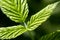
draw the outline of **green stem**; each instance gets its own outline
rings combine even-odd
[[[27,33],[28,33],[30,38],[33,40],[34,40],[34,35],[33,37],[32,32],[28,31]],[[27,25],[24,21],[24,25],[27,30]]]
[[[27,30],[27,25],[24,21],[24,25]]]

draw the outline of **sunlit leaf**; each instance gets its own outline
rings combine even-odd
[[[56,3],[52,4],[49,5],[34,15],[31,16],[30,21],[29,20],[27,24],[28,26],[28,30],[34,30],[35,29],[44,22],[49,18],[55,8],[58,3],[57,1]]]
[[[8,17],[12,20],[16,22],[24,22],[26,18],[28,15],[28,9],[27,0],[0,0],[0,3],[1,11],[2,9],[3,13],[7,15],[7,17]]]
[[[23,33],[27,31],[24,26],[20,25],[15,26],[7,27],[0,28],[0,39],[8,39],[15,38]]]

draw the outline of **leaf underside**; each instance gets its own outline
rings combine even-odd
[[[0,5],[2,11],[4,11],[2,12],[8,16],[6,17],[8,17],[12,20],[16,22],[24,22],[25,20],[28,15],[28,8],[27,1],[25,0],[0,0]]]
[[[36,28],[48,19],[52,13],[58,3],[57,1],[56,3],[52,4],[49,5],[34,15],[31,16],[30,21],[29,20],[27,24],[29,29],[27,30],[32,30],[36,29]]]

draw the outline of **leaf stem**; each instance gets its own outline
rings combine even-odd
[[[27,25],[24,21],[24,25],[27,30]]]
[[[30,36],[31,40],[34,40],[34,38],[31,32],[29,31],[28,30],[29,38]],[[27,29],[27,24],[24,22],[23,22],[26,29]]]

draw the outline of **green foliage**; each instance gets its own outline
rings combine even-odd
[[[22,0],[11,0],[13,1],[9,0],[2,0],[0,1],[1,7],[1,11],[2,9],[5,15],[6,13],[7,17],[8,17],[12,20],[16,22],[24,22],[26,18],[28,15],[28,10],[27,1],[25,0],[20,1]]]
[[[8,17],[13,21],[25,24],[23,26],[21,25],[14,26],[8,27],[4,27],[0,28],[0,39],[9,39],[14,38],[18,36],[27,31],[31,31],[35,29],[40,25],[47,20],[55,8],[56,6],[59,2],[54,3],[49,5],[40,11],[33,15],[31,17],[29,21],[28,20],[26,25],[25,19],[26,19],[28,15],[28,11],[27,0],[0,0],[0,7],[4,14],[8,15],[6,16]]]
[[[57,30],[57,31],[46,35],[41,37],[40,40],[60,40],[60,30]]]
[[[7,27],[3,28],[5,27],[1,28],[0,29],[0,39],[9,39],[14,38],[20,35],[26,31],[27,31],[26,28],[23,27],[25,26],[19,25],[15,26]]]
[[[48,19],[51,14],[53,10],[56,6],[58,2],[57,3],[48,5],[48,6],[43,9],[34,15],[31,16],[30,21],[29,20],[27,24],[29,29],[30,30],[34,30],[35,29],[45,21]]]

